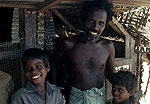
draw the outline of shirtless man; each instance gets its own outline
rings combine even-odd
[[[64,54],[67,59],[67,65],[69,68],[69,73],[71,80],[71,84],[72,86],[69,98],[69,104],[106,104],[105,101],[105,91],[104,87],[105,77],[106,76],[111,83],[111,78],[114,68],[114,60],[115,52],[113,43],[111,41],[101,38],[100,36],[105,28],[106,25],[111,18],[112,16],[112,5],[105,0],[98,0],[98,2],[93,1],[85,3],[85,5],[81,11],[81,15],[83,22],[85,25],[85,33],[79,36],[75,37],[69,37],[65,39],[64,40],[62,45],[61,43],[61,48],[58,49],[59,54],[57,54],[57,60],[59,60]]]

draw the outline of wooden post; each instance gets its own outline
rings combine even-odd
[[[36,47],[36,11],[30,10],[26,10],[25,13],[25,49],[30,48]]]
[[[137,63],[136,72],[136,76],[138,80],[138,89],[141,90],[141,66],[142,62],[141,64],[142,53],[137,53]],[[138,39],[135,39],[135,46],[140,46],[141,45],[141,41],[138,37]]]
[[[25,29],[24,31],[25,27],[25,14],[24,9],[19,9],[19,33],[21,40],[20,41],[22,49],[25,49]]]
[[[72,30],[78,34],[79,36],[80,33],[70,22],[66,20],[66,19],[58,10],[54,9],[52,9],[52,12],[57,16],[67,25],[72,28]]]

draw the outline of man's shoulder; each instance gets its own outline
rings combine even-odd
[[[53,40],[56,46],[58,44],[62,45],[63,43],[70,42],[74,42],[76,40],[75,37],[76,36],[72,36],[68,37],[58,37],[53,39]]]
[[[113,43],[112,41],[102,37],[100,41],[102,41],[103,45],[104,44],[109,46],[114,44]]]
[[[57,42],[60,41],[58,42],[62,41],[60,42],[68,41],[75,42],[79,40],[80,41],[84,38],[82,34],[80,35],[74,35],[67,37],[59,37],[52,39],[55,41],[53,42]]]
[[[82,37],[82,35],[75,35],[68,37],[64,38],[65,41],[70,41],[74,42],[81,39]]]
[[[80,39],[81,39],[80,36],[75,36],[77,35],[73,36],[72,36],[64,38],[62,44],[59,45],[62,45],[63,44],[65,48],[66,49],[70,49],[75,46],[76,43],[79,43]]]

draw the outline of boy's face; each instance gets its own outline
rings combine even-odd
[[[129,99],[129,97],[133,94],[132,91],[128,92],[126,88],[124,86],[118,85],[113,85],[112,88],[112,94],[115,101],[115,102],[120,103],[128,99]]]
[[[43,84],[44,84],[46,75],[48,74],[46,73],[50,71],[50,68],[48,64],[48,68],[47,66],[46,68],[44,62],[40,59],[32,59],[34,60],[31,59],[26,62],[26,66],[24,70],[25,70],[26,74],[26,76],[28,79],[29,80],[34,84],[36,85]]]

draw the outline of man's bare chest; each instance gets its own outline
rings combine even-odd
[[[103,63],[104,65],[109,55],[108,49],[104,46],[100,44],[79,44],[75,45],[71,50],[70,48],[68,55],[69,53],[69,57],[71,61],[72,61],[74,65],[92,65],[96,67],[97,65],[97,67],[102,65]]]
[[[79,55],[81,58],[81,55],[86,56],[96,56],[94,57],[98,56],[102,56],[101,55],[105,56],[106,55],[107,57],[108,51],[107,47],[102,45],[103,44],[75,44],[77,45],[73,45],[75,46],[71,48],[69,52],[71,54],[77,56]]]

